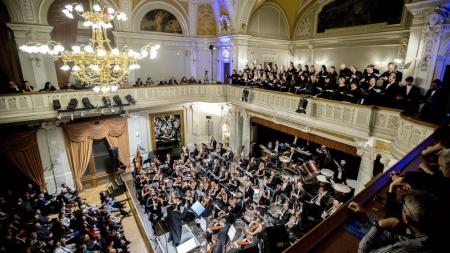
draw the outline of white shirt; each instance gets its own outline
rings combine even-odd
[[[406,95],[408,95],[412,87],[412,85],[406,85]]]

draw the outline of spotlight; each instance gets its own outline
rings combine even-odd
[[[53,101],[53,106],[54,110],[58,110],[61,109],[61,104],[59,100],[60,99],[56,99],[54,100]]]
[[[91,103],[89,99],[89,98],[86,97],[82,99],[82,102],[84,106],[84,108],[89,109],[93,109],[94,107]]]
[[[241,101],[248,102],[248,98],[250,93],[248,89],[244,89],[242,92],[242,94]]]
[[[302,113],[306,114],[306,110],[308,102],[308,100],[304,98],[303,98],[301,99],[300,99],[297,110],[295,111],[298,113]]]
[[[72,98],[72,100],[71,98],[67,107],[67,110],[72,110],[70,111],[76,110],[78,104],[78,100],[76,98]]]
[[[122,106],[122,101],[119,95],[115,95],[113,98],[114,101],[117,106]]]
[[[130,94],[126,96],[125,95],[125,99],[131,104],[135,104],[136,102]]]
[[[105,106],[110,107],[112,106],[110,97],[106,97],[106,96],[102,98],[103,102]]]

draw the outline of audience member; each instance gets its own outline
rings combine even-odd
[[[58,90],[53,86],[54,85],[50,82],[46,82],[43,89],[40,89],[39,92],[50,92]]]
[[[405,79],[405,85],[400,87],[399,91],[396,98],[397,102],[400,104],[400,108],[404,110],[405,113],[410,114],[416,114],[419,110],[419,105],[421,94],[420,95],[420,90],[417,86],[413,85],[414,78],[410,76]]]
[[[448,103],[449,99],[449,94],[447,90],[443,88],[443,85],[440,79],[436,79],[432,81],[430,89],[427,92],[425,96],[425,103],[420,113],[419,118],[423,120],[428,121],[432,123],[438,123],[436,124],[442,123],[446,120],[447,116]]]

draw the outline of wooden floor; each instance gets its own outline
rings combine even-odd
[[[122,221],[124,228],[126,238],[131,242],[129,248],[132,253],[139,253],[150,252],[146,245],[142,236],[139,230],[135,219],[132,215],[128,217],[125,217]],[[96,187],[87,189],[83,191],[80,195],[80,197],[86,199],[87,203],[93,204],[100,205],[100,198],[99,196],[100,192],[104,191],[108,188],[109,184],[105,184]],[[126,200],[126,194],[123,194],[115,198],[119,201]],[[127,210],[129,210],[129,205],[127,202]]]

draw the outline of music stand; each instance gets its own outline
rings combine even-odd
[[[205,211],[205,207],[198,201],[196,201],[191,207],[192,211],[198,216],[199,216]]]

